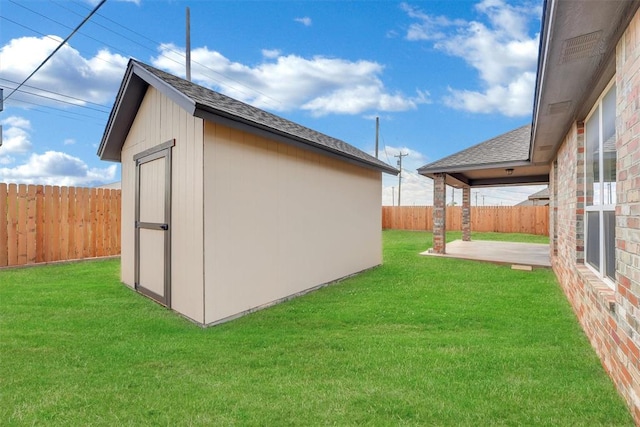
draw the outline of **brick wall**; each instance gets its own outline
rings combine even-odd
[[[629,405],[636,421],[640,425],[640,313],[638,303],[640,294],[640,206],[640,11],[633,19],[617,46],[616,57],[617,118],[616,123],[617,146],[616,269],[616,287],[612,290],[584,265],[584,199],[583,186],[584,130],[581,123],[575,124],[567,135],[557,155],[557,167],[551,168],[550,189],[556,200],[552,201],[550,228],[552,232],[552,264],[561,285],[591,343],[621,394]]]
[[[436,253],[443,254],[446,250],[446,242],[445,238],[446,230],[446,174],[442,173],[434,174],[433,221],[433,251]]]

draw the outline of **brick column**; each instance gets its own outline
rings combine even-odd
[[[445,173],[434,174],[434,186],[433,209],[433,253],[444,254],[446,249],[446,192]]]
[[[471,241],[471,208],[470,203],[471,195],[470,186],[466,186],[462,188],[462,241]]]

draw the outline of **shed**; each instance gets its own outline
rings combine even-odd
[[[130,60],[107,124],[98,152],[100,159],[122,162],[122,235],[121,280],[127,285],[202,325],[216,324],[308,291],[382,263],[381,221],[381,176],[382,172],[398,174],[396,169],[346,143],[134,60]]]

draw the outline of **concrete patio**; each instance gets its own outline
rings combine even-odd
[[[547,268],[551,266],[548,244],[516,243],[511,242],[483,241],[478,240],[470,241],[455,240],[446,244],[446,254],[440,254],[434,253],[429,250],[421,253],[421,255],[455,258],[490,262],[494,263]]]

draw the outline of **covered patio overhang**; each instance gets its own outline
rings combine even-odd
[[[549,162],[536,163],[529,161],[529,152],[531,137],[531,125],[526,125],[476,145],[418,169],[419,174],[434,179],[433,214],[433,243],[432,252],[439,254],[446,254],[446,186],[462,189],[462,241],[471,241],[471,187],[483,187],[540,184],[549,184]]]

